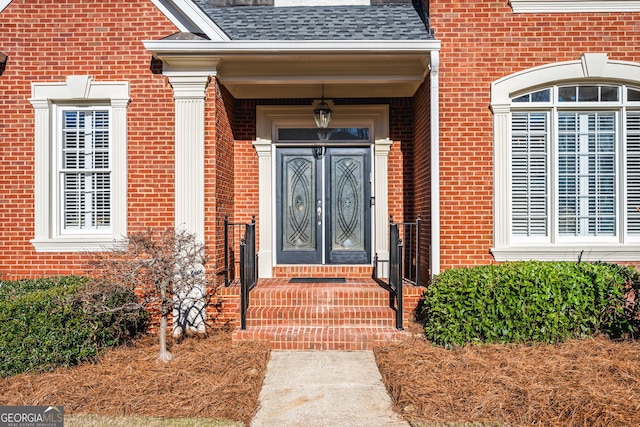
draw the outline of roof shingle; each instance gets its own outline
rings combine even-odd
[[[285,7],[252,6],[222,7],[207,6],[207,0],[193,0],[232,40],[246,40],[250,41],[267,40],[293,41],[298,40],[324,40],[328,41],[341,40],[419,40],[432,39],[433,35],[416,11],[411,2],[365,6],[319,6]]]

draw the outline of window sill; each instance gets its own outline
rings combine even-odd
[[[502,248],[492,248],[490,252],[496,261],[500,262],[509,261],[524,261],[529,260],[552,261],[592,261],[619,262],[636,261],[640,261],[640,245],[634,245],[588,246],[529,246]]]
[[[37,252],[91,252],[110,251],[118,246],[118,240],[110,236],[109,237],[101,236],[93,238],[86,237],[82,238],[64,238],[48,239],[44,240],[36,239],[30,240]]]

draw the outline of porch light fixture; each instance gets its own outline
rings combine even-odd
[[[318,128],[325,129],[329,126],[331,119],[331,115],[332,111],[328,104],[324,101],[324,85],[322,85],[322,97],[320,102],[314,110],[314,116],[315,122]]]

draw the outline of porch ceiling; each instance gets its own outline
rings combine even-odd
[[[296,42],[214,42],[206,40],[162,40],[144,42],[146,48],[157,58],[164,62],[164,74],[200,73],[207,72],[217,77],[236,99],[259,98],[306,98],[321,97],[321,84],[325,84],[325,98],[400,97],[411,97],[424,80],[429,68],[430,51],[439,49],[439,41],[389,41],[333,42],[312,41]]]

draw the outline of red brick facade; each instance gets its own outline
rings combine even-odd
[[[0,21],[0,49],[10,57],[0,80],[0,156],[3,166],[0,171],[0,277],[12,278],[83,272],[84,256],[78,253],[36,253],[30,241],[34,235],[34,110],[30,103],[31,83],[64,81],[68,75],[89,75],[98,81],[129,81],[131,86],[131,101],[127,111],[128,133],[128,231],[149,227],[174,226],[174,93],[158,61],[153,60],[141,41],[158,40],[178,30],[149,0],[92,2],[48,0],[13,0],[2,13]],[[431,24],[441,45],[439,74],[440,140],[440,269],[493,263],[489,250],[493,244],[493,118],[490,109],[490,86],[493,81],[518,71],[554,62],[576,60],[584,52],[605,52],[611,60],[639,61],[640,13],[576,13],[514,14],[507,1],[469,1],[439,0],[430,2]],[[311,105],[311,99],[263,100],[236,99],[213,77],[207,91],[205,116],[205,235],[218,275],[223,271],[223,218],[245,223],[259,213],[258,184],[258,159],[253,144],[256,134],[256,105]],[[389,158],[389,213],[399,221],[412,221],[420,214],[426,229],[421,250],[425,277],[432,253],[431,242],[431,82],[428,76],[413,98],[335,99],[336,104],[389,104],[392,146]],[[302,267],[292,270],[274,269],[274,277],[303,272],[321,275],[344,274],[356,277],[370,276],[370,269],[360,267],[338,272],[322,267]]]
[[[47,0],[39,1],[15,0],[2,12],[0,23],[0,50],[8,54],[9,59],[0,79],[0,156],[2,163],[0,174],[0,277],[15,278],[84,272],[83,255],[76,253],[36,253],[30,241],[34,235],[34,109],[28,100],[31,96],[31,82],[64,82],[69,75],[89,75],[98,81],[130,81],[131,101],[128,111],[128,177],[129,183],[128,204],[129,230],[151,227],[172,226],[174,214],[173,179],[174,127],[172,90],[142,44],[142,40],[161,38],[177,30],[150,1],[127,1],[92,2]]]
[[[458,0],[430,1],[431,24],[435,29],[436,38],[442,41],[439,73],[440,77],[441,217],[441,269],[491,263],[492,259],[489,251],[493,243],[493,126],[490,108],[490,86],[493,81],[518,71],[550,63],[577,60],[584,52],[607,53],[610,59],[640,62],[640,52],[632,46],[640,44],[640,13],[568,13],[514,14],[506,1]]]

